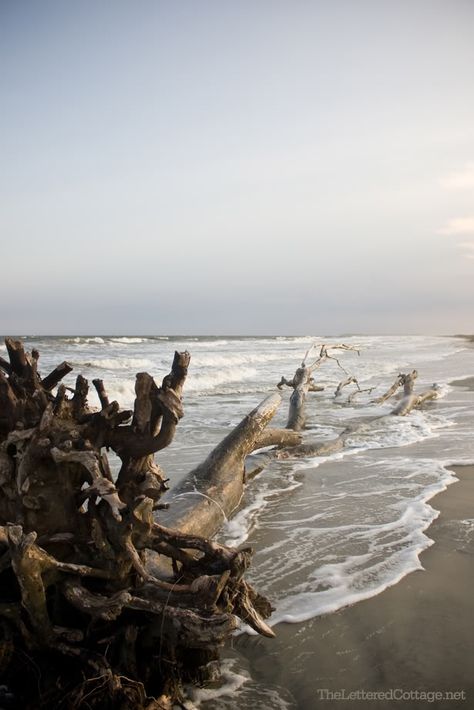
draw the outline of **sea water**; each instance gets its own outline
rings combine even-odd
[[[355,426],[344,451],[333,456],[275,460],[248,485],[239,510],[224,526],[217,539],[231,545],[251,544],[256,553],[247,577],[258,590],[270,598],[276,608],[269,622],[273,627],[283,622],[300,624],[381,592],[420,566],[419,554],[431,544],[428,527],[438,514],[428,501],[457,479],[448,467],[456,463],[474,463],[474,417],[472,392],[449,382],[474,375],[474,349],[461,338],[414,336],[354,336],[335,339],[318,336],[296,337],[110,337],[25,337],[25,345],[40,350],[39,371],[44,375],[65,358],[75,367],[65,382],[70,385],[79,371],[91,381],[95,376],[103,379],[110,399],[117,399],[125,409],[133,405],[135,372],[148,371],[159,381],[169,370],[175,349],[191,351],[191,363],[184,393],[185,414],[172,445],[156,457],[173,485],[183,478],[253,408],[273,390],[282,375],[290,379],[306,352],[314,343],[336,344],[342,341],[360,351],[340,351],[337,356],[345,374],[334,360],[325,361],[313,376],[326,389],[308,395],[306,440],[328,440],[337,436],[347,425]],[[262,708],[292,707],[283,690],[254,684],[250,672],[239,659],[227,657],[222,688],[194,693],[194,702],[204,708],[237,708],[248,702]],[[372,401],[390,386],[399,372],[419,370],[415,392],[439,385],[439,398],[405,417],[390,417],[393,399],[379,405]],[[346,379],[348,373],[357,377],[361,389],[374,388],[348,403],[347,397],[355,386],[346,388],[337,400],[333,395],[339,381]],[[272,425],[284,427],[288,409],[289,389]],[[90,403],[98,405],[95,393],[91,390]],[[310,353],[309,360],[317,358],[317,348]],[[245,625],[239,633],[253,633]]]

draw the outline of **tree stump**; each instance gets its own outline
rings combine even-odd
[[[148,372],[136,375],[134,411],[123,411],[115,400],[110,403],[102,380],[93,380],[102,408],[96,412],[88,406],[89,382],[79,374],[71,397],[60,380],[73,369],[65,362],[42,379],[38,371],[39,352],[26,353],[20,340],[6,339],[9,361],[0,358],[0,624],[0,675],[12,708],[97,708],[115,710],[165,708],[180,700],[182,682],[202,683],[218,673],[218,650],[236,627],[238,616],[265,635],[274,635],[264,621],[273,608],[242,579],[253,551],[227,548],[198,534],[168,528],[155,519],[167,487],[165,475],[154,460],[154,454],[170,444],[183,413],[182,394],[190,359],[189,352],[175,353],[170,373],[158,385]],[[117,481],[112,478],[106,453],[110,448],[122,459]],[[167,577],[161,576],[159,560],[170,560]],[[252,447],[268,420],[257,427]]]

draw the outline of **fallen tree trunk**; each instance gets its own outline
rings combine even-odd
[[[274,635],[264,621],[272,607],[242,579],[251,557],[250,548],[240,551],[211,542],[201,534],[212,527],[206,522],[180,530],[172,529],[155,520],[154,510],[160,510],[167,480],[152,456],[170,443],[183,412],[182,394],[190,358],[188,353],[175,353],[172,368],[159,387],[148,373],[137,374],[134,411],[121,411],[117,402],[109,402],[103,382],[94,380],[102,409],[94,412],[87,403],[89,384],[80,374],[72,390],[58,383],[72,368],[65,362],[42,380],[37,369],[39,352],[26,353],[21,342],[6,338],[9,362],[2,361],[0,379],[0,651],[1,679],[15,697],[16,706],[27,709],[62,706],[72,708],[86,706],[117,710],[171,707],[180,697],[181,681],[201,682],[217,673],[218,649],[236,627],[236,615],[265,635]],[[248,452],[259,445],[259,438],[279,403],[275,395],[251,413],[194,474],[224,485],[222,504],[236,506],[243,486],[243,462]],[[116,482],[112,479],[106,453],[111,447],[123,462]],[[153,561],[162,558],[172,560],[172,579],[160,579]],[[22,655],[31,659],[30,666],[18,663]],[[233,470],[237,481],[224,478]]]
[[[215,534],[224,521],[228,518],[238,505],[242,497],[245,483],[245,460],[252,451],[265,446],[299,442],[301,437],[285,430],[275,430],[265,431],[265,427],[274,415],[281,401],[279,394],[272,394],[242,420],[240,424],[224,438],[220,444],[213,450],[205,461],[188,474],[181,484],[175,487],[164,499],[170,506],[169,510],[163,512],[160,517],[164,524],[171,525],[183,532],[202,534],[209,537]]]

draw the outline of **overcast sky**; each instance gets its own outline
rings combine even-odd
[[[1,234],[0,333],[222,333],[229,334],[443,333],[474,332],[474,0],[79,0],[0,0],[0,228]]]

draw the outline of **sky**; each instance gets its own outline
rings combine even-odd
[[[0,332],[11,334],[225,334],[474,333],[474,4],[473,0],[43,0],[0,0]]]

